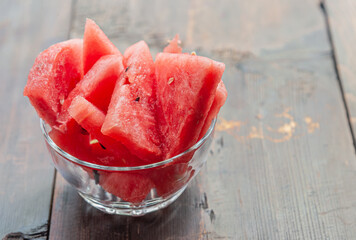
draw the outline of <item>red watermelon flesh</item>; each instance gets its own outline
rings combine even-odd
[[[110,149],[108,149],[101,143],[92,135],[90,135],[90,149],[92,157],[94,158],[96,163],[100,165],[104,165],[113,166],[120,165],[120,161],[116,155],[116,153]],[[121,166],[127,166],[127,164],[123,163],[122,162]]]
[[[149,192],[154,186],[151,180],[144,174],[129,172],[101,172],[100,179],[100,183],[103,188],[108,192],[124,200],[125,201],[130,202],[134,204],[138,204],[144,200]]]
[[[155,76],[155,72],[154,62],[149,49],[147,45],[144,41],[140,41],[127,48],[124,54],[123,62],[126,69],[126,75],[129,83],[137,83],[144,86],[144,88],[148,90],[147,94],[152,94],[152,84],[153,80],[151,78]]]
[[[71,104],[72,100],[77,96],[81,96],[85,98],[96,106],[105,113],[107,109],[110,102],[111,96],[117,80],[120,74],[124,68],[122,64],[122,57],[115,55],[107,55],[109,56],[104,56],[96,62],[94,66],[90,70],[71,92],[68,97],[64,102],[62,107],[62,111],[59,117],[58,122],[62,123],[61,129],[65,131],[65,125],[71,118],[68,112],[68,109]]]
[[[222,76],[225,67],[223,63],[216,62],[208,58],[193,55],[181,54],[159,53],[156,58],[155,65],[157,84],[158,122],[162,133],[166,138],[165,143],[169,151],[167,157],[171,157],[184,151],[193,145],[197,140],[214,99],[217,86]]]
[[[81,39],[73,39],[67,41],[55,44],[42,52],[38,55],[33,66],[30,71],[27,84],[24,90],[24,95],[29,97],[29,100],[36,110],[39,116],[52,126],[56,124],[57,117],[61,109],[61,105],[70,92],[75,86],[78,81],[82,78],[82,61],[80,57],[82,55],[83,43]]]
[[[105,121],[102,128],[103,133],[119,141],[123,144],[133,153],[142,159],[149,162],[157,161],[161,159],[160,138],[157,128],[155,110],[155,86],[154,63],[148,47],[145,42],[141,41],[133,45],[127,49],[124,55],[124,64],[126,68],[125,72],[121,75],[121,79],[118,81],[114,91]]]
[[[91,144],[90,134],[83,128],[73,119],[68,123],[66,134],[64,133],[54,128],[53,128],[49,134],[50,137],[56,144],[58,146],[66,152],[75,157],[83,161],[84,161],[96,164],[102,164],[106,162],[110,162],[114,161],[115,157],[114,155],[107,151],[104,151],[100,145],[96,146],[98,144]],[[88,172],[91,176],[91,171],[89,168]]]
[[[105,118],[105,114],[99,109],[84,98],[78,95],[73,101],[68,111],[71,116],[87,131],[107,150],[108,158],[100,158],[101,162],[98,163],[101,164],[111,166],[133,166],[142,165],[142,161],[138,158],[130,153],[125,146],[111,138],[102,134],[101,132],[101,128]],[[115,158],[113,159],[111,156],[112,153]]]
[[[84,72],[85,75],[92,67],[102,56],[109,55],[116,55],[123,56],[120,52],[108,38],[105,34],[94,21],[90,19],[86,19],[85,31],[83,41],[83,54]]]
[[[220,109],[224,104],[226,100],[227,96],[227,91],[223,82],[221,80],[217,88],[215,97],[212,105],[204,124],[199,137],[198,139],[200,139],[205,135],[211,124],[213,119],[216,117]]]
[[[190,180],[190,176],[191,168],[189,168],[188,164],[184,163],[177,163],[162,167],[156,169],[152,169],[150,176],[154,184],[158,195],[162,197],[166,197],[170,195],[178,190],[182,187]]]
[[[68,123],[67,131],[65,134],[58,130],[54,128],[48,133],[50,137],[56,145],[66,152],[73,156],[77,158],[85,161],[92,162],[92,157],[90,156],[89,135],[87,132],[73,120]]]
[[[182,53],[182,49],[179,44],[180,44],[180,41],[179,36],[177,33],[176,36],[170,41],[169,45],[164,48],[163,52],[168,53]]]

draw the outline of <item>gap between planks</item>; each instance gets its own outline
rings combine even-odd
[[[331,55],[333,63],[333,67],[335,72],[341,95],[347,119],[348,124],[352,139],[354,150],[355,155],[356,153],[356,141],[354,132],[352,127],[350,111],[345,97],[345,93],[340,74],[338,67],[337,68],[338,64],[336,57],[336,52],[332,34],[331,31],[331,27],[327,8],[327,4],[324,0],[320,0],[319,5],[323,15],[327,31],[327,34],[331,49]]]

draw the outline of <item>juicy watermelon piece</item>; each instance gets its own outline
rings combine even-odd
[[[116,55],[123,56],[120,52],[108,38],[105,34],[94,21],[90,19],[86,19],[85,31],[83,41],[83,54],[84,72],[85,75],[99,59],[103,56],[108,55]]]
[[[27,96],[41,118],[45,120],[48,124],[52,126],[56,124],[56,120],[58,115],[61,110],[61,105],[69,93],[83,76],[82,69],[82,59],[77,56],[82,56],[83,46],[82,40],[78,39],[71,40],[55,44],[42,52],[38,55],[33,66],[30,71],[27,84],[24,90],[24,95]]]
[[[95,159],[97,164],[104,165],[112,165],[110,166],[120,165],[120,158],[117,157],[114,150],[108,149],[101,143],[92,135],[90,135],[90,143],[89,141],[90,148],[92,155]],[[123,162],[121,166],[127,166]]]
[[[155,68],[157,83],[158,122],[160,127],[161,133],[166,136],[165,143],[168,149],[168,153],[167,157],[171,157],[184,151],[196,143],[204,123],[214,99],[217,86],[222,76],[225,67],[223,63],[216,62],[208,58],[193,55],[181,54],[159,53],[156,58],[155,64]]]
[[[130,202],[134,204],[138,204],[144,200],[149,192],[154,186],[151,180],[143,174],[130,172],[109,172],[107,173],[103,172],[100,176],[100,183],[103,188],[108,192],[124,200],[125,201]]]
[[[115,161],[116,157],[108,151],[103,149],[100,144],[92,144],[91,142],[90,134],[83,128],[73,119],[68,123],[67,132],[64,133],[54,128],[49,133],[49,135],[56,144],[58,146],[66,152],[75,157],[81,160],[95,164],[112,163]],[[93,178],[92,173],[92,169],[85,167],[90,176]]]
[[[126,49],[123,60],[124,65],[127,70],[125,71],[127,79],[129,83],[135,83],[140,85],[144,85],[145,90],[146,90],[150,97],[152,94],[152,85],[155,72],[154,62],[149,49],[147,45],[144,41],[140,41]]]
[[[110,166],[133,166],[142,165],[142,161],[128,151],[125,146],[111,138],[102,134],[101,132],[101,128],[105,118],[105,114],[99,109],[84,98],[78,95],[72,102],[68,112],[78,123],[80,125],[93,136],[93,138],[97,139],[102,146],[106,149],[108,155],[112,154],[116,157],[114,159],[110,157],[106,158],[100,158],[101,162],[98,163]]]
[[[158,195],[162,197],[167,197],[177,191],[181,188],[186,184],[187,184],[190,179],[192,168],[187,165],[189,164],[183,163],[176,163],[174,164],[155,169],[152,169],[152,172],[150,174],[152,181],[155,185],[156,190]]]
[[[81,96],[85,98],[96,106],[105,113],[107,109],[110,102],[111,96],[117,80],[120,74],[124,68],[122,64],[122,57],[115,55],[107,55],[109,56],[104,56],[96,62],[94,66],[90,70],[71,92],[68,97],[64,102],[62,107],[62,111],[59,117],[58,122],[62,123],[61,129],[65,131],[66,124],[71,118],[68,112],[68,109],[71,103],[76,96]]]
[[[180,42],[179,36],[177,33],[176,36],[170,41],[169,45],[164,48],[163,52],[168,53],[182,53],[182,48],[179,46]]]
[[[67,131],[65,134],[58,130],[54,128],[48,133],[50,137],[56,145],[66,152],[75,157],[84,161],[93,162],[90,153],[89,138],[89,134],[84,131],[81,126],[80,126],[73,120],[68,123]]]
[[[126,69],[122,75],[115,88],[104,124],[102,128],[103,133],[119,141],[123,144],[133,153],[143,160],[151,162],[160,160],[161,156],[160,141],[156,122],[155,109],[155,86],[154,63],[148,47],[145,42],[141,41],[133,45],[127,49],[124,55],[124,62]]]
[[[216,117],[220,110],[220,109],[224,104],[226,100],[227,96],[227,91],[223,82],[224,81],[220,81],[217,88],[215,97],[212,105],[204,124],[198,139],[200,139],[205,135],[211,124],[213,119]]]

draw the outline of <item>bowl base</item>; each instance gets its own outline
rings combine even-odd
[[[116,202],[110,203],[98,201],[99,200],[80,192],[78,192],[81,197],[88,203],[92,206],[106,213],[113,214],[138,217],[142,216],[148,213],[153,212],[166,207],[175,201],[185,190],[186,186],[184,187],[169,197],[164,199],[162,198],[157,198],[152,200],[146,201],[144,205],[139,205],[137,206],[127,202]]]

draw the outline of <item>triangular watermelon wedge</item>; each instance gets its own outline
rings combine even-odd
[[[29,97],[29,100],[36,110],[39,116],[47,122],[50,126],[56,125],[56,120],[58,115],[61,110],[61,105],[70,92],[81,79],[83,75],[82,68],[82,59],[77,56],[82,56],[83,47],[83,43],[81,39],[74,39],[52,45],[38,55],[33,66],[30,71],[27,84],[24,90],[24,95]]]
[[[86,74],[96,62],[98,60],[103,56],[108,55],[116,55],[123,56],[120,52],[108,38],[105,34],[100,28],[94,21],[90,19],[86,19],[85,30],[84,32],[83,45],[84,43],[83,52],[84,74]]]
[[[81,96],[85,98],[105,113],[107,109],[110,102],[111,96],[117,80],[124,68],[122,62],[122,57],[115,55],[109,55],[101,57],[83,78],[70,93],[68,97],[64,102],[62,107],[62,111],[58,119],[61,124],[60,129],[65,131],[66,125],[68,121],[70,121],[71,117],[68,112],[68,109],[71,104],[72,100],[77,96]]]
[[[101,133],[101,128],[104,122],[105,114],[99,109],[84,98],[78,95],[72,102],[70,107],[68,111],[70,115],[74,118],[76,122],[96,139],[97,139],[103,148],[108,151],[108,156],[111,152],[115,157],[115,159],[109,158],[104,159],[98,164],[103,164],[109,166],[135,166],[142,165],[142,161],[138,158],[129,152],[127,148],[119,142]]]
[[[168,53],[182,53],[182,48],[180,46],[180,41],[179,36],[177,33],[176,36],[170,41],[169,45],[164,48],[163,52]]]
[[[155,65],[157,85],[158,121],[162,135],[166,137],[165,143],[168,149],[168,153],[167,157],[171,157],[184,151],[196,143],[215,96],[216,89],[221,78],[225,67],[223,63],[217,62],[204,57],[186,54],[159,53],[156,58]]]
[[[102,132],[122,143],[133,153],[138,156],[143,160],[150,162],[157,161],[161,158],[160,139],[158,132],[156,121],[155,104],[155,84],[154,63],[148,47],[145,42],[141,41],[133,45],[127,49],[124,55],[124,64],[126,69],[118,81],[113,94],[105,121],[102,128]]]
[[[220,110],[220,109],[224,104],[226,100],[227,96],[227,91],[223,82],[224,81],[220,81],[217,88],[215,97],[212,105],[204,124],[198,139],[200,139],[205,135],[211,124],[213,119],[216,117]]]

